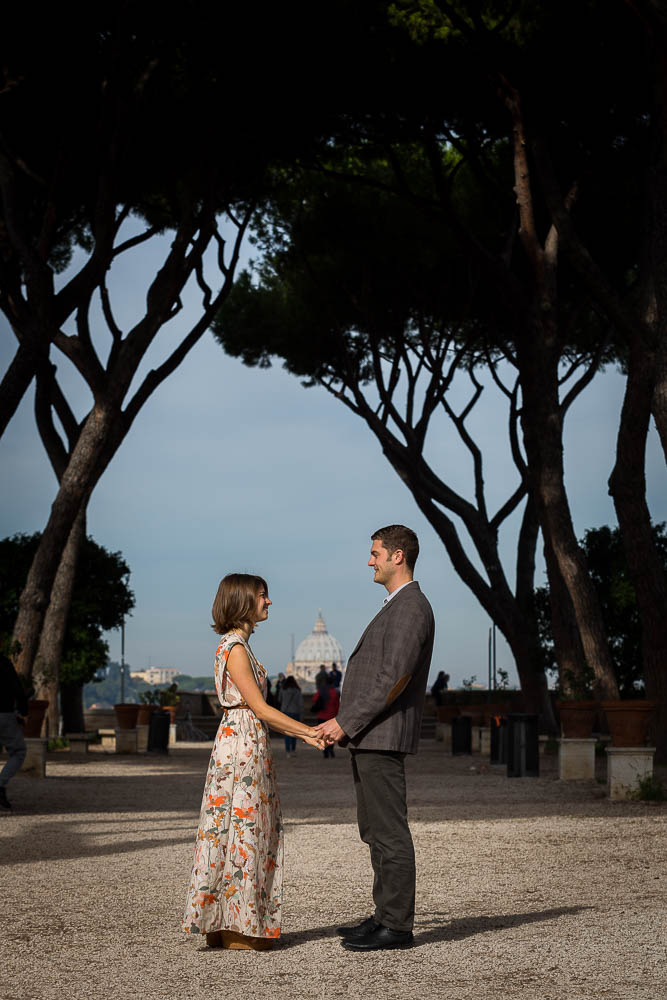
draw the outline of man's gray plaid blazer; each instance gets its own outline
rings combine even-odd
[[[416,582],[410,582],[386,603],[367,627],[348,661],[337,719],[347,738],[340,741],[341,746],[365,750],[387,750],[416,754],[418,747],[427,681],[433,648],[435,625],[431,606]]]

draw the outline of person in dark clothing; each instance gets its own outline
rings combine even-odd
[[[448,688],[449,675],[442,671],[440,671],[435,682],[434,683],[431,688],[431,692],[434,698],[436,706],[439,706],[443,704],[443,694]]]
[[[7,656],[0,654],[0,744],[4,746],[9,756],[5,765],[0,774],[0,809],[10,810],[11,806],[7,797],[6,788],[10,780],[23,764],[26,756],[26,746],[20,722],[25,722],[28,712],[28,699],[13,665]]]
[[[280,692],[280,710],[294,720],[301,721],[303,716],[303,709],[304,705],[302,692],[294,676],[291,675],[284,679]],[[285,749],[288,756],[296,754],[296,738],[285,734]]]
[[[336,689],[339,689],[341,684],[342,678],[342,672],[338,668],[335,662],[332,665],[331,671],[328,676],[330,685]]]
[[[324,664],[321,664],[318,672],[315,677],[315,681],[316,687],[318,691],[324,686],[329,685],[329,676],[326,668]]]
[[[318,720],[318,724],[335,717],[338,712],[340,705],[340,696],[338,690],[334,687],[327,684],[320,687],[312,704],[312,709],[316,714]],[[333,742],[324,748],[323,754],[325,758],[335,756]]]

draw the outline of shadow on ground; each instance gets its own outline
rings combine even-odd
[[[482,934],[486,934],[530,924],[543,922],[559,918],[565,915],[574,915],[593,908],[589,906],[553,907],[545,910],[519,913],[490,914],[456,919],[444,914],[435,913],[424,919],[418,919],[414,930],[415,938],[414,947],[420,947],[438,942],[451,942]],[[337,938],[336,925],[326,925],[298,931],[284,933],[280,939],[280,950],[300,946],[306,943],[331,938]]]

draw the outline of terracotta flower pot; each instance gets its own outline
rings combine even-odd
[[[132,729],[136,728],[139,709],[139,705],[127,703],[128,704],[118,704],[114,705],[114,709],[119,730],[120,729]]]
[[[162,710],[168,712],[170,715],[170,724],[174,724],[176,719],[176,714],[178,707],[177,705],[170,705],[168,706],[161,706]]]
[[[49,700],[33,699],[28,701],[28,715],[23,728],[24,737],[31,738],[36,738],[40,737],[43,720],[49,705]]]
[[[136,725],[149,725],[151,716],[158,706],[151,704],[143,704],[139,705]]]
[[[559,713],[563,738],[572,739],[586,739],[591,737],[596,713],[600,704],[594,700],[566,700],[557,702],[556,706]]]
[[[602,707],[605,712],[609,726],[613,747],[640,747],[646,745],[650,725],[652,721],[656,706],[656,702],[645,700],[611,700],[602,702]]]

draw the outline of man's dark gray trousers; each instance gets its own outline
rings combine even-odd
[[[394,931],[411,931],[414,922],[416,875],[414,847],[408,823],[404,761],[405,753],[386,750],[351,750],[352,765],[357,803],[357,815],[359,831],[362,840],[369,845],[374,876],[373,895],[375,906],[375,920]]]

